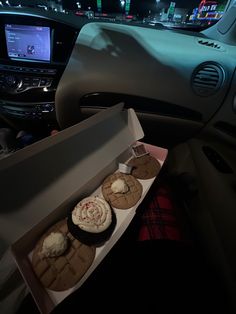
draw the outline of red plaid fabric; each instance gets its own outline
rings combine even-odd
[[[141,211],[140,216],[141,224],[138,236],[138,241],[153,240],[166,240],[183,241],[183,235],[180,227],[177,220],[176,213],[177,208],[172,198],[171,191],[168,186],[157,186],[155,192],[151,194],[151,196],[148,201],[141,205]]]

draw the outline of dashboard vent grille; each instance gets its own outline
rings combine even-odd
[[[205,46],[217,49],[218,50],[222,50],[222,46],[217,43],[213,41],[202,39],[198,39],[198,43]]]
[[[193,73],[192,80],[192,87],[194,91],[197,95],[204,96],[206,97],[214,94],[218,91],[222,84],[224,80],[225,75],[223,70],[221,66],[216,64],[210,63],[203,63],[197,67]]]

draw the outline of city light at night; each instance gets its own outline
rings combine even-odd
[[[128,21],[134,21],[147,24],[154,26],[160,24],[171,26],[172,25],[185,25],[189,24],[196,25],[208,25],[217,21],[221,18],[224,13],[226,7],[229,0],[176,0],[172,1],[168,0],[112,0],[53,0],[47,1],[43,0],[39,1],[33,0],[24,0],[20,1],[14,0],[0,0],[0,7],[10,7],[12,6],[17,7],[34,6],[40,9],[47,10],[52,10],[56,12],[60,12],[66,14],[74,14],[78,16],[92,19],[95,18],[106,18],[107,20]]]

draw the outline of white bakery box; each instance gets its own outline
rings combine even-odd
[[[41,313],[50,313],[52,309],[75,290],[81,286],[104,258],[124,232],[134,216],[137,208],[144,198],[155,179],[139,180],[143,187],[142,197],[134,207],[125,210],[114,209],[117,221],[116,226],[110,238],[101,246],[96,248],[96,253],[94,261],[82,278],[74,287],[65,291],[57,292],[44,288],[32,269],[31,262],[32,252],[36,243],[46,230],[61,219],[66,217],[71,208],[81,199],[90,195],[97,195],[101,193],[100,186],[104,179],[118,169],[118,164],[126,162],[132,155],[132,146],[137,144],[140,139],[144,137],[143,130],[133,109],[123,110],[123,104],[119,104],[97,114],[82,122],[17,152],[5,160],[0,167],[1,173],[14,175],[20,189],[14,195],[14,200],[8,199],[7,207],[11,201],[13,207],[18,205],[19,211],[15,210],[10,222],[14,225],[5,228],[17,228],[17,224],[22,225],[19,231],[20,235],[14,242],[11,247],[15,261]],[[159,161],[162,166],[167,156],[167,150],[152,145],[144,144],[147,151]]]

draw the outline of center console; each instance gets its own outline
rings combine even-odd
[[[32,89],[41,88],[50,88],[52,85],[56,75],[57,71],[56,69],[42,69],[29,67],[15,66],[10,65],[0,64],[0,91],[10,94],[18,94]]]
[[[13,14],[0,12],[0,114],[10,119],[22,120],[26,123],[32,121],[56,121],[54,102],[56,88],[67,63],[74,45],[76,38],[78,34],[78,30],[61,22],[41,16],[35,16],[21,13]]]

